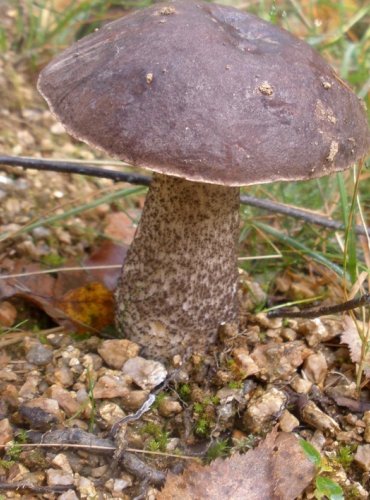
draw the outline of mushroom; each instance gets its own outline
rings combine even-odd
[[[345,169],[366,153],[370,144],[366,115],[362,103],[326,62],[308,45],[291,34],[252,15],[232,8],[199,1],[177,0],[135,12],[106,25],[98,31],[80,40],[53,60],[41,73],[37,86],[53,112],[71,135],[112,156],[155,172],[135,238],[128,253],[117,290],[117,323],[120,333],[143,346],[145,355],[164,359],[189,350],[204,352],[215,339],[220,323],[238,321],[237,281],[237,247],[239,216],[239,186],[285,180],[310,179]]]

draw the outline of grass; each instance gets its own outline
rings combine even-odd
[[[311,261],[317,262],[314,273],[323,274],[322,266],[331,270],[332,284],[344,285],[346,295],[362,270],[369,271],[369,242],[356,240],[351,223],[369,220],[370,202],[370,176],[365,166],[359,174],[358,192],[360,205],[354,193],[357,183],[352,172],[341,173],[330,177],[303,182],[279,183],[248,188],[249,193],[319,211],[344,222],[348,228],[345,236],[288,218],[266,213],[250,207],[242,207],[242,229],[241,256],[267,256],[267,259],[242,261],[241,266],[266,286],[273,287],[275,275],[292,270],[303,275],[312,268]],[[218,0],[222,3],[245,9],[304,38],[336,68],[340,76],[348,81],[360,97],[364,99],[370,114],[370,6],[363,0]],[[111,20],[134,8],[140,8],[153,4],[152,0],[93,1],[69,0],[15,0],[8,12],[8,22],[0,30],[0,49],[13,52],[17,61],[25,64],[35,77],[38,70],[50,57],[70,44],[76,39],[92,31],[106,21]],[[19,232],[29,231],[41,224],[56,223],[102,203],[112,203],[119,195],[136,195],[133,190],[125,193],[116,192],[86,204],[80,205],[55,216],[51,215],[31,223]],[[277,246],[282,255],[271,249],[273,245]],[[364,292],[369,285],[365,283],[360,290]],[[287,301],[297,298],[286,296]],[[2,234],[0,240],[9,236]]]

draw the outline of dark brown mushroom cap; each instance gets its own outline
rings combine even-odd
[[[191,180],[230,185],[242,185],[279,180],[308,179],[344,169],[366,153],[370,145],[369,133],[365,112],[360,101],[327,63],[308,45],[287,32],[254,16],[231,8],[199,1],[179,0],[133,13],[107,25],[76,43],[56,58],[42,71],[39,81],[39,89],[58,118],[72,135],[122,160],[159,172],[183,177]]]

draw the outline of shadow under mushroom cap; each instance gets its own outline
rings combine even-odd
[[[287,32],[252,15],[227,7],[201,2],[178,0],[133,13],[107,25],[76,43],[56,58],[42,71],[38,86],[54,113],[70,134],[115,157],[160,173],[183,177],[190,180],[234,186],[281,180],[308,179],[345,169],[365,154],[370,145],[368,125],[362,103],[326,62],[307,44]]]

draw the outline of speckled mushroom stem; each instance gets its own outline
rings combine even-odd
[[[238,315],[237,292],[237,268],[236,247],[239,225],[239,188],[194,182],[170,176],[155,174],[145,204],[140,223],[126,259],[116,294],[117,308],[116,319],[118,328],[121,334],[143,346],[143,354],[150,357],[165,360],[178,353],[182,354],[189,351],[204,353],[216,337],[220,323],[235,321]]]

